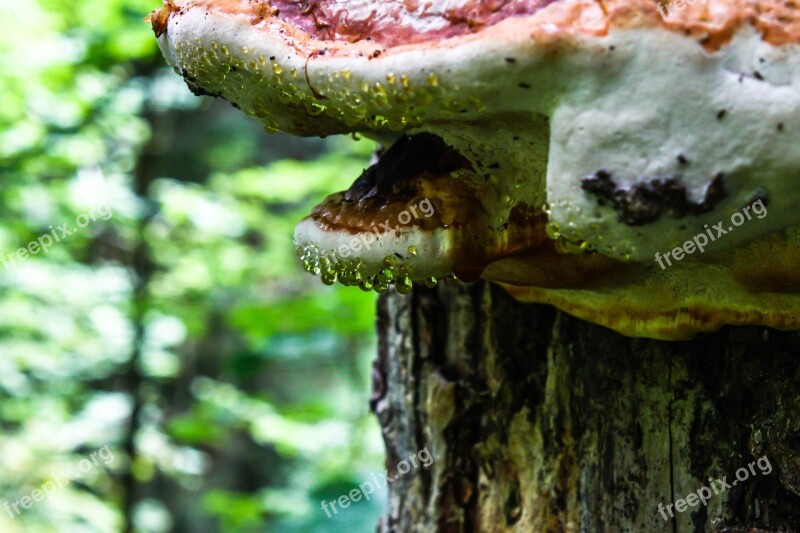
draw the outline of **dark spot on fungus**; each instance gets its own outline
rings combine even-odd
[[[519,82],[519,87],[525,89],[530,89],[531,87],[531,85],[527,83],[523,82],[521,82],[520,84]]]
[[[505,60],[507,63],[512,64],[516,63],[516,59],[513,57],[506,57]]]
[[[607,201],[612,204],[618,216],[619,221],[630,226],[641,226],[657,221],[663,214],[679,219],[689,214],[696,215],[710,212],[715,206],[728,195],[724,187],[724,174],[720,173],[713,178],[706,192],[704,200],[698,204],[688,199],[686,187],[675,179],[657,179],[635,184],[628,188],[618,186],[608,171],[600,170],[595,175],[582,180],[582,189],[587,192],[596,196],[598,205],[605,205]]]
[[[784,131],[784,124],[782,123],[778,123],[777,126],[777,130],[781,132]]]
[[[717,119],[720,120],[724,119],[725,115],[726,117],[727,112],[724,108],[717,113]]]
[[[689,162],[687,158],[682,154],[681,154],[677,156],[677,160],[680,165],[685,166],[689,164]]]
[[[755,78],[761,81],[765,80],[764,79],[763,75],[760,72],[756,70],[753,74]]]

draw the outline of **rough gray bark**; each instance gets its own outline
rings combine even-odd
[[[425,447],[435,456],[431,468],[413,470],[390,485],[389,506],[378,530],[389,531],[633,531],[797,531],[800,527],[800,334],[757,327],[729,328],[682,343],[627,338],[541,305],[519,304],[498,287],[481,282],[469,286],[457,285],[415,290],[410,296],[388,295],[380,299],[378,325],[380,340],[373,405],[384,431],[390,476],[398,462]],[[757,464],[746,480],[711,498],[707,507],[699,504],[665,522],[657,509],[709,485],[708,477],[736,481],[736,472],[766,454],[773,471],[765,475]]]

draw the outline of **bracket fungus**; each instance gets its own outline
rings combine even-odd
[[[312,136],[358,132],[388,147],[349,189],[329,196],[296,228],[295,239],[306,268],[333,282],[381,291],[393,284],[403,293],[414,283],[454,276],[464,280],[484,278],[501,284],[519,300],[550,303],[572,314],[632,336],[681,339],[728,324],[760,324],[782,329],[800,329],[800,187],[793,181],[800,178],[800,6],[780,0],[710,0],[670,4],[648,0],[464,0],[431,2],[376,0],[169,0],[150,16],[164,56],[195,92],[224,98],[262,122],[266,130]]]

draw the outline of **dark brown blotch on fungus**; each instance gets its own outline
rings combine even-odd
[[[636,184],[628,188],[618,186],[608,171],[601,170],[592,176],[582,180],[582,189],[587,192],[596,196],[599,205],[612,204],[620,222],[630,226],[640,226],[655,222],[663,213],[678,219],[690,214],[697,215],[712,211],[728,194],[724,186],[724,173],[718,173],[711,182],[706,192],[704,200],[700,203],[692,202],[688,197],[686,187],[673,178],[665,179],[656,179]]]

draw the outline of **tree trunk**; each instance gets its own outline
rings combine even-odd
[[[380,340],[372,405],[384,431],[389,475],[394,477],[397,464],[425,447],[435,459],[431,467],[415,469],[390,484],[388,506],[378,531],[518,531],[523,532],[576,531],[726,531],[800,531],[800,334],[757,327],[725,328],[684,343],[629,338],[572,317],[547,306],[517,303],[500,288],[481,282],[472,285],[441,285],[436,289],[415,289],[410,296],[388,295],[380,299],[378,325]],[[710,493],[705,506],[696,495]]]

